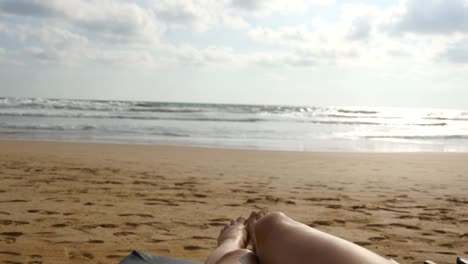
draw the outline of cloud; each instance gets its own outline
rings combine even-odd
[[[91,5],[87,2],[80,2],[80,5],[83,5],[82,9],[87,11],[71,16],[72,23],[90,32],[95,33],[97,37],[101,36],[105,36],[115,40],[131,42],[139,41],[150,42],[156,41],[160,32],[160,27],[156,24],[152,13],[135,4],[127,3],[102,1],[100,5]]]
[[[218,12],[214,12],[218,5],[216,2],[207,1],[185,0],[161,0],[154,3],[154,12],[156,15],[157,19],[163,22],[168,26],[179,26],[188,27],[200,31],[204,31],[214,24]]]
[[[291,0],[287,1],[279,0],[228,0],[228,7],[246,14],[257,16],[270,16],[275,14],[284,15],[298,13],[303,13],[310,7],[327,6],[335,2],[332,0]]]
[[[223,25],[231,29],[238,30],[246,30],[250,28],[251,26],[250,24],[246,22],[243,18],[239,16],[229,15],[224,15],[222,18]]]
[[[265,42],[278,45],[286,45],[284,44],[299,45],[306,44],[310,39],[313,33],[308,30],[305,26],[301,25],[302,26],[286,27],[280,27],[276,29],[265,27],[259,27],[251,29],[247,34],[254,40],[260,42]]]
[[[59,54],[51,52],[49,52],[41,48],[37,47],[29,47],[24,50],[25,54],[32,57],[42,63],[46,63],[57,62],[59,59]]]
[[[467,1],[463,0],[406,0],[402,9],[391,17],[391,20],[384,27],[392,33],[407,33],[430,34],[449,34],[459,32],[463,32],[468,33],[468,6]]]
[[[244,59],[244,55],[234,51],[233,49],[225,47],[218,47],[214,46],[205,48],[196,48],[192,46],[188,45],[174,46],[168,45],[162,49],[164,49],[162,53],[166,55],[164,59],[174,65],[191,66],[227,65],[232,66],[241,63]]]
[[[141,0],[136,2],[112,0],[93,1],[89,0],[0,0],[0,37],[18,45],[8,47],[6,56],[13,56],[18,61],[24,61],[26,65],[29,60],[42,63],[59,63],[71,65],[91,63],[110,64],[129,64],[151,66],[158,65],[225,66],[229,67],[261,65],[296,67],[314,67],[320,65],[370,65],[412,57],[423,60],[437,58],[459,63],[465,61],[466,45],[457,43],[462,40],[455,32],[468,32],[468,8],[463,0],[424,0],[402,0],[401,5],[383,9],[371,5],[357,4],[343,4],[335,9],[338,15],[333,21],[318,17],[301,17],[306,20],[290,19],[281,16],[302,15],[309,7],[330,5],[333,0],[292,0],[287,2],[280,0]],[[212,39],[214,33],[233,31],[234,47],[216,45],[217,41]],[[291,22],[301,21],[305,24],[282,26],[281,19]],[[172,28],[185,28],[175,34],[176,39],[171,39]],[[182,41],[198,37],[196,46]],[[394,33],[426,33],[422,34],[389,34]],[[177,44],[164,43],[165,39]],[[160,38],[166,33],[167,38]]]
[[[0,10],[5,13],[10,14],[25,16],[40,17],[50,17],[63,15],[63,12],[58,7],[54,1],[38,0],[2,0],[0,3]]]
[[[335,31],[329,31],[326,29],[322,31],[312,31],[304,26],[298,26],[294,27],[282,27],[275,29],[262,27],[250,30],[248,34],[255,41],[269,44],[276,48],[278,53],[287,51],[280,56],[276,56],[264,57],[260,60],[261,64],[273,64],[279,61],[281,65],[298,66],[302,67],[323,64],[334,64],[358,57],[360,52],[356,44],[350,43],[345,40],[345,34],[341,32],[338,36]]]
[[[358,17],[354,19],[350,27],[350,29],[347,37],[351,40],[367,40],[370,36],[370,35],[372,28],[372,20],[370,17],[362,16],[363,17]]]
[[[464,39],[466,40],[460,41],[448,47],[445,51],[441,53],[440,58],[448,61],[451,62],[459,64],[467,64],[468,62],[468,39]]]
[[[84,51],[83,55],[93,62],[110,65],[114,65],[122,67],[132,67],[136,66],[141,67],[148,67],[154,65],[155,61],[153,56],[150,52],[143,50],[117,50],[95,49],[89,49]]]
[[[255,0],[232,0],[231,3],[232,6],[236,8],[247,10],[257,10],[263,8],[266,4],[267,6],[267,1]]]
[[[116,1],[104,0],[96,2],[81,0],[69,0],[65,1],[47,0],[34,0],[30,1],[20,0],[0,0],[0,8],[1,12],[7,15],[20,16],[35,18],[40,18],[37,24],[43,23],[60,25],[64,27],[73,28],[74,31],[83,31],[94,35],[94,39],[115,42],[131,42],[135,43],[148,42],[153,42],[157,40],[162,29],[156,22],[152,12],[136,4]]]

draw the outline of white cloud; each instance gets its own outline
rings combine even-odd
[[[71,19],[72,23],[83,29],[95,34],[95,37],[106,37],[114,41],[137,42],[156,42],[162,29],[156,22],[153,15],[150,11],[132,3],[109,1],[99,1],[98,4],[81,1],[77,1],[78,12],[74,12],[69,15]]]
[[[64,14],[60,7],[59,2],[51,0],[2,0],[0,3],[0,11],[7,14],[11,14],[24,16],[41,17],[46,17],[63,16]]]
[[[154,11],[157,18],[168,26],[181,26],[191,28],[197,31],[205,31],[216,22],[218,12],[215,12],[219,5],[216,1],[188,0],[161,0],[154,2]]]
[[[86,49],[83,55],[92,61],[99,63],[106,64],[116,65],[122,67],[135,67],[133,66],[142,67],[146,67],[153,66],[155,62],[153,56],[150,52],[142,50],[116,50],[94,49]]]
[[[286,1],[280,0],[228,0],[229,7],[247,14],[258,16],[269,16],[277,14],[282,15],[304,13],[307,9],[311,7],[326,6],[335,2],[332,0],[290,0]]]
[[[455,43],[451,45],[444,51],[440,54],[440,58],[447,61],[459,64],[468,64],[468,38],[463,40]]]
[[[294,46],[298,45],[307,44],[307,42],[311,40],[313,33],[308,30],[305,26],[301,25],[302,26],[288,27],[282,27],[275,29],[264,27],[259,27],[251,29],[248,33],[249,36],[256,41],[267,42],[273,44],[282,45],[289,44]]]
[[[65,1],[49,0],[34,0],[30,1],[22,0],[2,0],[0,3],[0,12],[6,15],[22,16],[34,18],[41,18],[40,23],[46,23],[59,24],[69,27],[92,34],[95,39],[117,42],[129,42],[133,43],[150,42],[155,42],[158,38],[161,28],[156,22],[151,12],[135,4],[117,1],[104,0],[100,1],[70,0]]]
[[[325,64],[342,65],[373,65],[408,58],[431,62],[435,58],[458,63],[466,61],[464,55],[467,48],[464,41],[468,30],[468,8],[465,0],[425,0],[421,8],[417,8],[422,0],[407,0],[392,8],[383,10],[371,5],[355,4],[342,4],[337,20],[332,21],[317,17],[302,17],[307,21],[302,25],[275,26],[259,25],[258,21],[271,20],[268,16],[301,15],[313,6],[326,6],[335,2],[330,0],[294,0],[286,2],[279,0],[149,0],[138,2],[103,0],[99,1],[81,0],[0,0],[0,34],[4,37],[18,41],[16,57],[19,61],[26,58],[44,63],[62,63],[71,65],[89,62],[112,64],[157,65],[209,65],[240,66],[261,65],[299,67],[313,67]],[[209,43],[209,38],[203,38],[204,42],[193,46],[189,43],[170,44],[160,42],[160,36],[165,33],[167,28],[182,28],[196,32],[195,36],[208,35],[211,29],[224,30],[236,30],[236,34],[247,36],[248,41],[236,45],[240,50],[226,46],[220,46]],[[258,43],[269,45],[265,52],[246,52],[242,46],[254,46],[253,50],[258,50]],[[390,29],[394,32],[405,34],[389,34]]]
[[[405,0],[402,4],[395,12],[386,26],[387,29],[393,33],[408,33],[431,34],[449,34],[459,32],[463,32],[468,33],[468,2],[465,0]]]
[[[233,49],[224,47],[218,47],[196,48],[192,46],[188,45],[184,45],[180,46],[167,46],[162,49],[166,55],[165,59],[173,65],[194,66],[221,65],[227,65],[232,66],[241,63],[243,59],[243,55],[236,52]]]
[[[367,40],[370,36],[372,28],[372,20],[370,17],[362,16],[363,17],[358,17],[354,19],[350,27],[350,32],[349,30],[348,38],[351,40]]]
[[[239,16],[229,15],[225,15],[222,17],[223,25],[226,26],[228,28],[236,30],[246,30],[250,28],[251,26],[250,24],[246,22],[243,18]]]
[[[360,54],[360,49],[358,45],[345,41],[345,33],[337,34],[326,30],[322,31],[312,31],[303,26],[295,27],[281,27],[277,29],[267,28],[256,28],[249,31],[249,35],[254,41],[268,43],[273,46],[278,48],[278,51],[287,51],[288,56],[283,55],[281,60],[285,65],[296,66],[312,66],[322,64],[332,64],[341,63],[346,60],[355,59]],[[277,61],[274,56],[269,58],[264,58],[263,61]]]
[[[50,63],[57,62],[59,59],[59,54],[57,53],[49,52],[41,48],[37,47],[29,47],[24,50],[24,54],[28,56],[30,56],[41,63]]]
[[[97,1],[75,0],[60,1],[56,0],[33,0],[29,1],[21,0],[0,0],[0,18],[6,26],[0,26],[0,34],[9,39],[18,42],[19,46],[10,49],[14,50],[10,55],[11,60],[19,63],[28,64],[32,62],[74,65],[93,63],[118,64],[125,66],[151,65],[155,62],[151,52],[159,43],[159,36],[164,29],[156,20],[152,11],[134,3],[106,0]]]

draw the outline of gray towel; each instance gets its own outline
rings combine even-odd
[[[157,256],[148,254],[138,251],[133,251],[132,253],[121,261],[120,264],[201,264],[203,263],[193,261],[173,258],[167,257]]]

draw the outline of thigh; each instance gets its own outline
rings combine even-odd
[[[257,243],[257,254],[261,264],[283,264],[287,263],[304,264],[318,264],[329,263],[352,264],[388,264],[392,262],[366,249],[355,244],[332,235],[325,233],[293,220],[281,213],[272,213],[259,220],[255,227],[255,232]]]

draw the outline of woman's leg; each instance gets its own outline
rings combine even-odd
[[[345,240],[320,231],[293,220],[281,213],[271,213],[264,216],[260,214],[253,212],[247,221],[249,231],[254,247],[255,254],[258,256],[260,264],[283,264],[287,263],[304,264],[325,264],[329,263],[344,264],[388,264],[392,262],[364,248]]]
[[[236,220],[232,220],[230,224],[231,225],[227,225],[222,229],[218,238],[218,246],[210,255],[205,262],[207,264],[257,264],[257,260],[255,256],[252,251],[245,249],[248,243],[248,235],[246,231],[244,222],[245,222],[243,218],[239,218]]]

